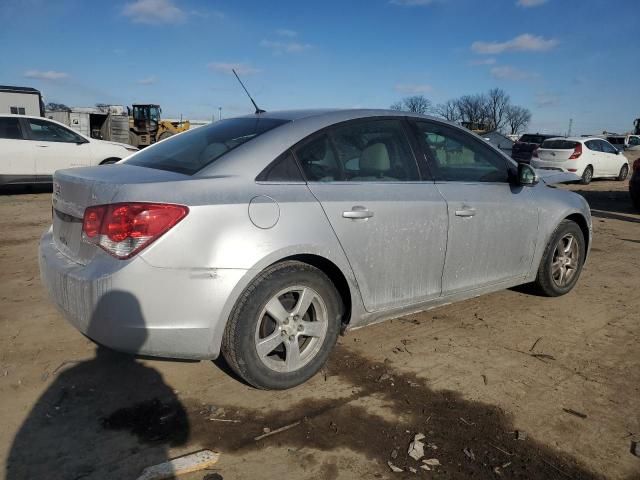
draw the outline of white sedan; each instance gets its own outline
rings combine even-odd
[[[138,149],[130,145],[93,139],[80,134],[60,123],[46,118],[14,115],[0,115],[0,185],[15,184],[50,183],[54,172],[60,169],[91,166],[114,163],[130,155]]]
[[[536,169],[554,170],[574,173],[581,177],[581,184],[589,184],[593,178],[615,178],[621,181],[625,180],[629,172],[629,165],[626,157],[617,149],[607,141],[596,137],[559,137],[546,140],[533,153],[531,164]]]

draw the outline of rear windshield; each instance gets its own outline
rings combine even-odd
[[[612,144],[617,145],[624,145],[625,141],[625,137],[607,137],[607,141]]]
[[[570,141],[562,139],[557,139],[553,140],[547,140],[542,143],[541,148],[546,149],[566,149],[568,150],[576,148],[577,142],[573,141]]]
[[[192,175],[206,166],[214,162],[233,149],[274,128],[288,122],[287,120],[268,118],[261,118],[257,116],[253,118],[238,118],[223,120],[207,126],[201,127],[164,141],[137,154],[124,162],[128,164],[185,174]]]
[[[524,134],[519,140],[519,142],[526,143],[530,143],[541,144],[546,138],[550,138],[548,136],[531,134]]]

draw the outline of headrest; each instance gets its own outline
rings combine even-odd
[[[391,166],[387,147],[382,143],[375,143],[365,148],[362,152],[359,163],[361,171],[366,171],[387,172]]]

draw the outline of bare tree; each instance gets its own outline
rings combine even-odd
[[[46,104],[45,109],[51,111],[63,111],[70,112],[71,110],[67,105],[59,103],[50,102]]]
[[[407,111],[422,114],[428,113],[432,108],[432,102],[422,95],[416,95],[414,96],[406,97],[401,102],[397,102],[390,106],[390,109],[395,110]]]
[[[434,113],[442,117],[447,120],[452,122],[456,122],[460,120],[460,112],[457,100],[451,99],[442,104],[438,104],[434,109]]]
[[[506,116],[506,122],[510,128],[512,134],[517,134],[522,130],[526,128],[530,121],[532,116],[530,111],[526,108],[519,106],[511,106],[507,109]]]
[[[477,94],[473,95],[465,95],[459,98],[457,102],[461,121],[467,128],[474,129],[485,129],[489,119],[488,110],[488,100],[485,94]]]
[[[488,120],[488,129],[493,130],[501,130],[507,121],[507,112],[510,106],[510,96],[503,90],[499,88],[492,88],[488,93],[486,98],[487,104],[486,104]]]

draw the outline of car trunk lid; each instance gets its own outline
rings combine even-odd
[[[576,148],[579,143],[574,141],[567,140],[562,139],[562,140],[546,140],[537,151],[537,155],[540,160],[551,162],[563,162],[570,159],[576,151]]]
[[[52,214],[53,234],[55,244],[59,251],[70,259],[79,263],[85,264],[92,259],[96,251],[96,246],[82,240],[82,228],[84,212],[88,206],[112,203],[121,190],[133,184],[166,182],[180,180],[189,177],[176,173],[122,164],[95,167],[69,169],[56,171],[53,177]]]

